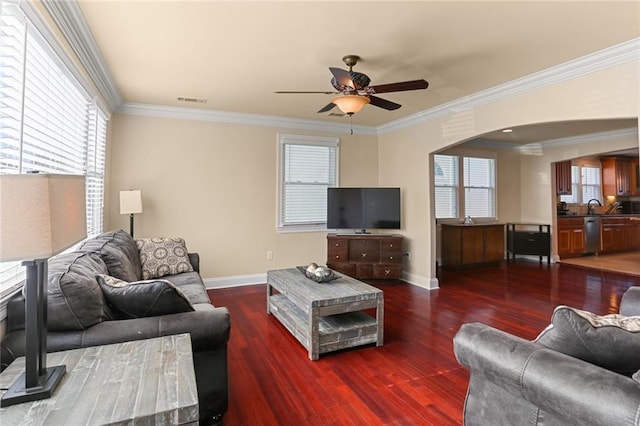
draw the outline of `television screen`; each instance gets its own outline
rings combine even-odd
[[[327,202],[327,229],[356,229],[363,232],[367,229],[400,229],[401,225],[400,198],[400,188],[329,188]]]

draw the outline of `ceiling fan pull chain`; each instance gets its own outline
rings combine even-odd
[[[353,135],[353,127],[352,120],[353,114],[351,114],[349,115],[350,125],[350,135]]]

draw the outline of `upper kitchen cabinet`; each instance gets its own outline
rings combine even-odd
[[[556,195],[572,195],[572,181],[571,177],[572,169],[572,162],[569,160],[555,163],[556,171]]]
[[[626,157],[607,157],[601,159],[602,165],[602,187],[604,196],[630,196],[638,194],[637,173],[637,160]]]

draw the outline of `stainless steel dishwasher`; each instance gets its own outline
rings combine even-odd
[[[585,242],[585,253],[594,253],[601,250],[600,246],[601,242],[600,237],[600,218],[597,216],[584,216]]]

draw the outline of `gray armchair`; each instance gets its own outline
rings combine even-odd
[[[459,362],[470,370],[470,380],[464,408],[464,425],[543,425],[547,426],[586,425],[640,425],[640,383],[633,378],[604,368],[546,347],[541,344],[523,339],[479,323],[464,324],[454,338],[454,351]],[[640,310],[640,287],[634,287],[626,293],[621,304],[621,314],[626,315],[637,315]],[[640,333],[635,333],[633,339],[640,338]]]

